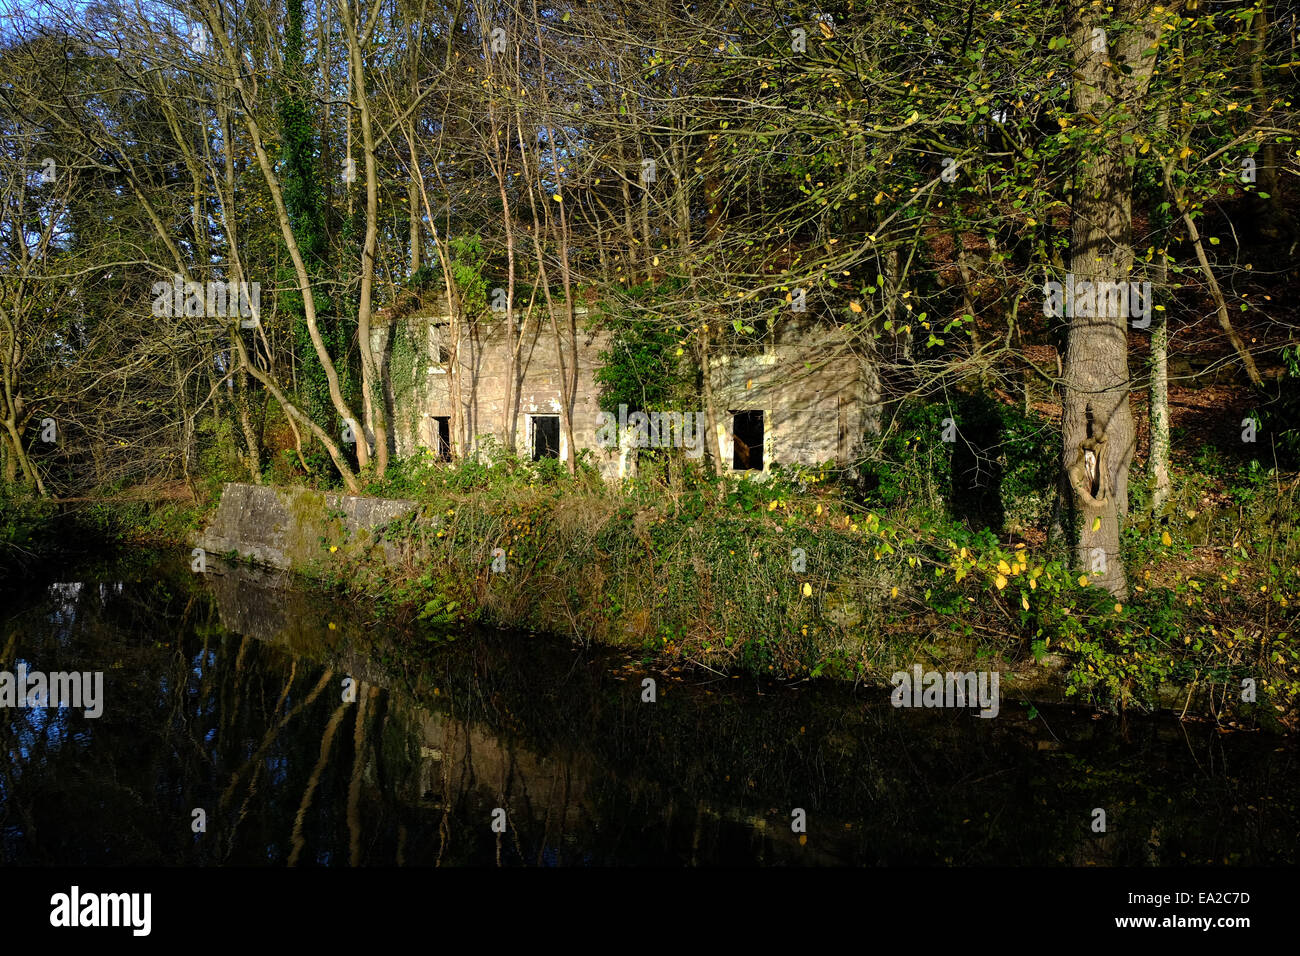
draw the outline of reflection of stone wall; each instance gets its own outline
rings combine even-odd
[[[334,596],[283,586],[289,575],[218,565],[202,582],[214,596],[223,628],[253,639],[223,643],[203,679],[222,691],[219,725],[240,766],[249,757],[246,740],[275,740],[271,755],[293,755],[292,790],[244,776],[233,803],[269,809],[287,830],[299,808],[309,770],[329,762],[313,807],[334,803],[307,830],[309,852],[363,847],[363,862],[412,864],[573,863],[958,864],[1172,865],[1205,860],[1230,844],[1246,863],[1293,863],[1294,804],[1263,799],[1271,781],[1296,779],[1296,765],[1266,740],[1162,720],[1103,721],[1060,707],[1031,718],[1025,708],[1006,705],[996,721],[943,709],[894,709],[885,690],[869,693],[825,684],[808,693],[712,686],[664,676],[655,705],[640,703],[642,666],[591,651],[576,659],[570,645],[521,634],[469,631],[425,657]],[[322,753],[322,728],[339,712],[342,678],[357,680],[357,704]],[[144,746],[163,744],[167,765],[176,759],[172,737],[144,734]],[[509,810],[509,832],[495,835],[488,825],[496,807]],[[329,678],[314,710],[294,712],[326,674]],[[791,810],[807,810],[807,843],[791,830]],[[1109,833],[1091,832],[1091,808],[1107,808]],[[1220,808],[1250,802],[1264,809],[1225,815]],[[280,710],[271,710],[280,684],[293,685]],[[199,759],[192,770],[205,780],[211,765]],[[260,655],[248,646],[264,642],[278,653]],[[1130,803],[1134,786],[1155,798]],[[116,636],[125,614],[107,615]],[[1038,803],[1040,793],[1059,794],[1050,807]]]
[[[596,812],[588,803],[587,782],[594,774],[591,756],[573,752],[560,759],[544,756],[511,737],[495,734],[480,722],[463,720],[425,707],[380,667],[367,643],[371,635],[342,608],[327,608],[314,593],[294,588],[290,577],[282,572],[216,564],[203,581],[214,598],[223,629],[276,646],[294,657],[330,669],[340,680],[346,675],[358,681],[358,700],[380,693],[386,695],[386,719],[400,728],[402,758],[387,765],[398,773],[393,792],[422,811],[441,809],[469,794],[490,804],[506,806],[518,822],[546,819],[559,828],[576,826],[581,815]]]
[[[595,773],[590,755],[574,753],[558,759],[545,757],[474,722],[459,720],[413,707],[408,713],[421,744],[420,794],[432,792],[432,802],[438,804],[468,791],[478,793],[524,819],[544,818],[559,826],[574,826],[584,812],[591,817],[597,810],[588,804],[587,782]]]
[[[267,571],[238,567],[225,570],[211,563],[203,581],[215,598],[219,616],[223,627],[233,632],[266,641],[273,640],[287,629],[291,622],[304,619],[295,606],[294,596],[299,593],[288,588],[285,582],[276,580],[287,576],[281,571]]]
[[[227,482],[213,520],[196,544],[214,555],[232,551],[261,564],[283,569],[308,567],[332,546],[351,553],[365,548],[373,541],[372,530],[414,510],[415,503],[401,500],[355,497],[292,487],[277,488]]]

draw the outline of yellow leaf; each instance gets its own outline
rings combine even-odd
[[[1172,545],[1172,539],[1167,531],[1162,533],[1161,539],[1164,546],[1168,547]]]
[[[896,598],[898,595],[898,587],[894,586],[891,590],[891,598]]]
[[[802,592],[805,597],[810,597],[812,594],[812,589],[810,584],[804,583],[803,587]]]
[[[995,585],[998,590],[1002,590],[1007,585],[1007,578],[1000,574],[998,574],[995,579]]]
[[[1088,586],[1089,582],[1088,578],[1086,574],[1081,574],[1078,580],[1079,585],[1082,587]]]
[[[558,202],[562,202],[562,196],[557,193],[552,196],[554,201]]]
[[[1027,595],[1022,595],[1022,599],[1021,603],[1024,610],[1028,611],[1030,608],[1029,601]]]
[[[861,313],[863,310],[862,306],[856,301],[850,301],[850,308],[853,312],[857,313]]]
[[[1011,574],[1011,568],[1005,560],[1000,560],[998,563],[998,570],[1003,574]]]
[[[1101,523],[1101,518],[1099,517],[1095,517],[1092,526],[1092,531],[1096,531],[1100,529]]]

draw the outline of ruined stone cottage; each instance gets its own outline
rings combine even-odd
[[[649,424],[632,409],[602,414],[595,375],[611,342],[610,332],[589,329],[586,310],[577,310],[577,341],[568,333],[567,318],[558,320],[560,348],[551,319],[538,309],[517,331],[519,351],[517,399],[509,409],[510,345],[504,318],[496,315],[452,323],[444,307],[388,316],[376,326],[374,344],[388,366],[389,398],[397,455],[407,456],[422,448],[448,461],[459,444],[456,432],[463,429],[465,454],[474,454],[494,442],[502,445],[513,428],[517,453],[534,459],[569,456],[569,439],[563,427],[561,357],[574,388],[571,412],[573,437],[578,453],[589,450],[605,478],[619,478],[635,472],[638,445],[658,447],[669,443],[668,415]],[[762,475],[775,464],[845,462],[861,455],[863,436],[875,432],[879,422],[879,385],[872,360],[841,330],[814,315],[782,312],[777,320],[748,319],[755,332],[742,338],[722,334],[708,369],[718,423],[715,455],[724,470]],[[682,408],[673,424],[684,422],[688,449],[693,421],[707,423],[703,396],[694,408]],[[610,427],[617,421],[617,439],[610,442]]]

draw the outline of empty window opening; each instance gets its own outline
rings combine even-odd
[[[737,411],[733,413],[732,431],[734,437],[733,462],[733,470],[763,470],[764,416],[763,411]]]
[[[560,421],[559,416],[539,415],[531,416],[532,430],[532,460],[537,461],[544,458],[559,458],[560,448]]]
[[[450,422],[450,416],[433,416],[436,432],[436,453],[439,460],[446,461],[451,461]]]
[[[438,323],[430,326],[429,344],[432,363],[429,369],[430,374],[443,374],[447,373],[451,358],[450,353],[450,341],[449,326],[445,323]]]

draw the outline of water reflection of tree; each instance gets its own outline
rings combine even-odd
[[[0,729],[9,758],[0,768],[0,855],[7,863],[540,864],[579,863],[1071,863],[1290,862],[1297,826],[1295,753],[1258,742],[1183,731],[1170,722],[1134,722],[1127,742],[1109,724],[1052,712],[1031,723],[1010,700],[994,722],[954,712],[895,712],[845,690],[736,689],[740,681],[691,686],[661,674],[658,703],[640,703],[640,672],[610,675],[623,661],[530,636],[482,632],[448,644],[414,635],[396,641],[301,593],[187,576],[118,588],[90,586],[61,596],[57,621],[46,601],[9,615],[1,632],[7,668],[19,657],[44,670],[105,670],[107,703],[98,721],[72,712],[8,711]],[[794,806],[808,810],[808,844],[800,846],[788,823]],[[1087,828],[1092,807],[1106,807],[1112,832],[1100,838]],[[509,809],[506,834],[488,828],[495,806]],[[359,680],[356,703],[340,700],[344,675]],[[191,809],[207,810],[207,833],[191,832]]]

